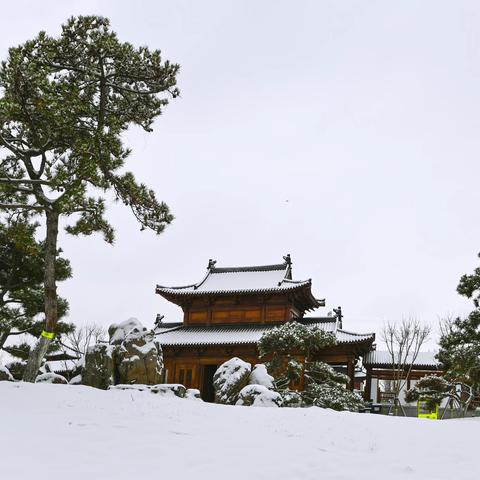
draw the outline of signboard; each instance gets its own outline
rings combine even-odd
[[[438,419],[438,414],[439,406],[436,402],[433,409],[429,401],[422,399],[417,400],[417,414],[418,418]]]

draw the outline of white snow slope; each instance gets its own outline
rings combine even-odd
[[[50,384],[31,384],[0,382],[0,476],[1,480],[48,479],[134,480],[143,478],[216,480],[221,479],[315,480],[373,478],[434,480],[449,479],[480,479],[480,464],[478,460],[478,440],[480,432],[480,420],[435,421],[397,418],[364,414],[340,413],[318,408],[300,409],[223,406],[174,398],[160,397],[147,392],[127,391],[102,391],[87,387]]]

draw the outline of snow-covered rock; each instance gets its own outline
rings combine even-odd
[[[85,357],[85,364],[82,373],[82,384],[102,389],[107,389],[109,386],[114,384],[114,362],[113,355],[115,347],[111,345],[103,343],[99,343],[88,348]]]
[[[148,331],[138,319],[132,317],[125,321],[118,324],[114,324],[110,325],[108,331],[110,339],[109,343],[113,345],[119,345],[126,340],[131,339],[138,337],[142,337]]]
[[[187,389],[185,393],[185,398],[191,400],[203,401],[201,397],[201,394],[200,390],[196,389]]]
[[[116,347],[116,352],[114,357],[118,376],[118,383],[126,384],[135,383],[152,385],[156,385],[162,381],[163,363],[162,351],[160,346],[146,330],[147,329],[140,330],[136,327],[134,332],[128,333],[122,343]]]
[[[114,324],[109,327],[110,344],[101,343],[89,348],[85,357],[85,363],[82,373],[82,384],[104,389],[115,384],[137,384],[156,385],[162,381],[163,365],[163,359],[160,344],[154,340],[153,335],[136,318],[132,318],[119,324]]]
[[[14,381],[14,377],[11,374],[9,370],[6,366],[0,365],[0,381]]]
[[[157,384],[159,385],[154,385],[150,387],[150,391],[155,394],[166,396],[174,396],[184,398],[186,394],[186,389],[183,385],[179,384]]]
[[[70,386],[71,385],[81,385],[82,383],[82,376],[83,375],[79,374],[75,376],[69,381]]]
[[[35,383],[39,383],[60,384],[68,384],[68,382],[66,378],[58,374],[51,372],[47,372],[49,373],[44,373],[36,377]]]
[[[270,390],[263,385],[250,384],[246,386],[240,391],[236,405],[259,407],[278,407],[282,406],[282,396],[277,392]]]
[[[126,390],[133,391],[146,392],[154,394],[161,396],[185,398],[187,390],[183,385],[179,384],[160,384],[156,385],[136,384],[119,384],[117,385],[113,385],[108,388],[108,390]],[[194,391],[200,393],[198,390],[191,389]]]
[[[125,390],[144,391],[150,391],[150,387],[148,385],[142,384],[120,384],[116,385],[108,386],[108,390]]]
[[[240,392],[248,383],[251,371],[251,364],[244,361],[236,357],[234,357],[221,365],[214,374],[213,383],[215,394],[215,403],[228,404],[234,405]]]
[[[268,374],[266,366],[263,364],[256,364],[253,368],[249,380],[249,384],[254,385],[262,385],[269,389],[274,389],[274,377]]]

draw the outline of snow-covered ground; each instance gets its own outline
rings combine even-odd
[[[463,480],[480,478],[479,450],[480,420],[431,421],[329,411],[318,408],[300,409],[239,407],[222,406],[183,399],[160,397],[147,392],[127,391],[103,391],[81,386],[0,382],[0,478],[7,480],[80,479],[103,480],[169,479],[234,480],[358,479],[373,478],[435,480],[448,479]]]

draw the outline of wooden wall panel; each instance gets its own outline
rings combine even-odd
[[[206,323],[208,319],[208,311],[204,310],[205,311],[190,311],[188,315],[188,322],[191,323]]]
[[[230,311],[228,310],[216,310],[212,311],[212,323],[228,323]]]
[[[257,322],[261,321],[262,313],[262,309],[260,306],[259,308],[253,309],[249,309],[245,311],[244,320],[247,322]]]
[[[294,316],[295,309],[287,296],[273,296],[250,295],[238,296],[205,299],[207,298],[194,299],[190,304],[184,306],[184,322],[186,325],[191,324],[199,325],[218,324],[247,324],[269,322],[282,322],[287,321]]]
[[[280,322],[286,320],[286,307],[275,307],[268,305],[267,304],[266,313],[266,321],[275,322]]]
[[[212,323],[224,323],[228,324],[249,323],[259,322],[261,319],[261,308],[238,308],[238,307],[234,309],[224,310],[213,309],[212,314]]]

